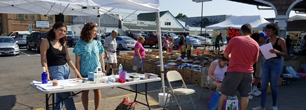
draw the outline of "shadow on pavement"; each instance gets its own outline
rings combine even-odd
[[[15,106],[16,100],[16,96],[14,95],[9,95],[5,96],[0,96],[0,105],[1,109],[6,110],[10,110]]]

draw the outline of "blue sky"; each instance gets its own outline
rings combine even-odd
[[[226,0],[215,0],[208,2],[204,2],[203,12],[203,16],[216,15],[225,15],[223,14],[230,15],[235,15],[239,16],[244,15],[260,15],[265,18],[274,18],[275,14],[273,10],[258,10],[256,6],[254,5],[249,5],[230,1]],[[182,13],[190,17],[201,16],[201,3],[196,3],[191,0],[159,0],[160,2],[160,10],[162,11],[169,10],[175,17],[178,13]],[[296,14],[292,11],[289,16],[293,16]]]

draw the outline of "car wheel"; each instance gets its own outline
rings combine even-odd
[[[120,43],[119,46],[119,50],[123,50],[123,47]]]
[[[40,48],[38,46],[34,46],[36,47],[36,53],[40,53]]]
[[[73,44],[69,44],[69,47],[73,47]]]
[[[155,46],[155,48],[158,48],[158,43],[156,41]]]
[[[31,48],[27,43],[26,47],[28,51],[31,51]]]

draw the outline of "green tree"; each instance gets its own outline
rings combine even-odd
[[[174,18],[186,18],[188,17],[184,14],[180,13]]]

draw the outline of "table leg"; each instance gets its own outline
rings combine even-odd
[[[48,94],[44,95],[46,96],[46,110],[49,110],[48,98]]]
[[[54,108],[55,102],[54,104],[55,100],[54,102],[55,98],[55,95],[54,97],[55,93],[52,93],[52,110],[55,110],[55,106]]]
[[[137,89],[138,88],[136,83],[135,88],[135,95],[134,102],[136,102],[138,92]]]
[[[150,109],[148,110],[151,110],[149,105],[147,95],[148,95],[147,90],[147,83],[145,83],[145,96],[148,108]]]

